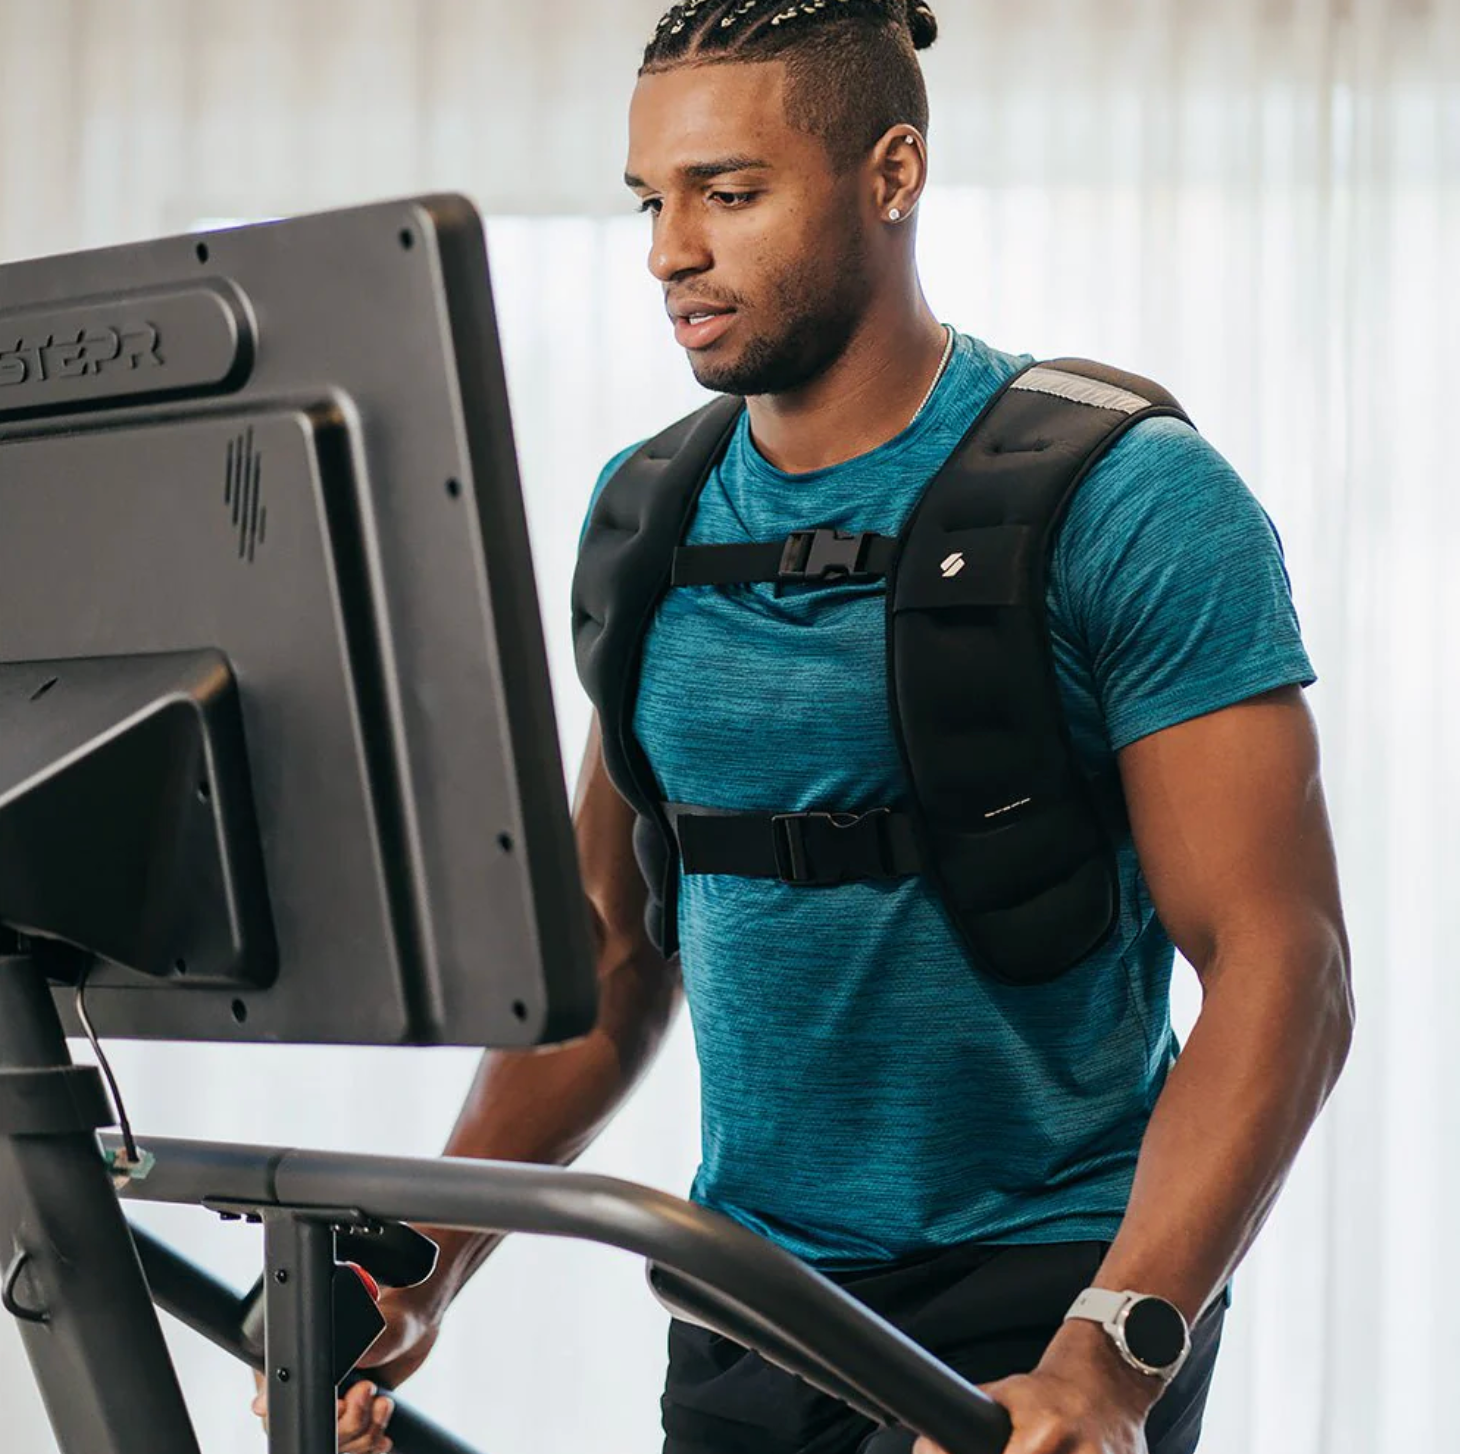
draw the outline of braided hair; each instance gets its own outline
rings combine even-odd
[[[644,52],[640,75],[696,65],[782,61],[787,65],[786,109],[789,123],[822,138],[839,168],[854,165],[891,127],[905,123],[927,133],[928,95],[916,52],[930,46],[939,34],[936,18],[925,0],[716,0],[679,0],[662,17]]]

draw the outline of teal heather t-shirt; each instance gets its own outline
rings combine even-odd
[[[683,975],[702,1075],[702,1161],[691,1195],[819,1266],[874,1264],[963,1241],[1027,1243],[1112,1238],[1125,1211],[1143,1131],[1177,1050],[1167,1007],[1173,954],[1128,840],[1119,846],[1121,907],[1118,931],[1081,965],[1047,986],[1008,988],[971,969],[930,887],[919,877],[812,889],[732,876],[685,875],[677,918]],[[1311,682],[1275,528],[1222,456],[1184,423],[1162,418],[1138,424],[1095,469],[1076,495],[1054,553],[1048,603],[1060,690],[1078,753],[1093,774],[1133,740],[1284,684]],[[768,584],[674,589],[662,600],[646,640],[635,724],[666,800],[731,810],[863,810],[906,800],[886,699],[883,583],[774,587]],[[876,451],[828,469],[789,476],[758,454],[745,417],[701,497],[686,540],[697,544],[773,541],[810,525],[892,535],[1000,383],[1028,362],[961,335],[946,374],[919,419]],[[604,470],[601,487],[631,450]]]

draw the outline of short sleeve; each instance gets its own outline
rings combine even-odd
[[[1087,653],[1111,748],[1116,752],[1142,737],[1287,684],[1310,685],[1316,678],[1303,644],[1277,529],[1255,497],[1221,454],[1179,419],[1144,420],[1121,439],[1075,494],[1057,545],[1052,571],[1064,612]]]
[[[600,496],[609,481],[623,464],[641,448],[642,444],[634,444],[621,451],[610,460],[600,473],[591,495],[580,530],[579,545],[580,552],[589,520]]]

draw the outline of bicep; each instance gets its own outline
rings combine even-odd
[[[1159,917],[1179,950],[1202,973],[1220,949],[1239,941],[1270,943],[1343,934],[1335,852],[1321,783],[1316,727],[1300,689],[1289,685],[1135,740],[1119,753],[1119,762],[1138,856]]]

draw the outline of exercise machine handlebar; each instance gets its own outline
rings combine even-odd
[[[145,1179],[122,1189],[123,1198],[317,1216],[343,1208],[375,1221],[577,1238],[616,1247],[645,1257],[661,1299],[719,1327],[731,1328],[764,1355],[883,1420],[928,1435],[951,1454],[1001,1454],[1011,1430],[1003,1409],[896,1329],[789,1254],[718,1214],[653,1189],[617,1179],[558,1168],[456,1159],[398,1158],[145,1137],[155,1162]],[[117,1138],[101,1138],[108,1150]]]

